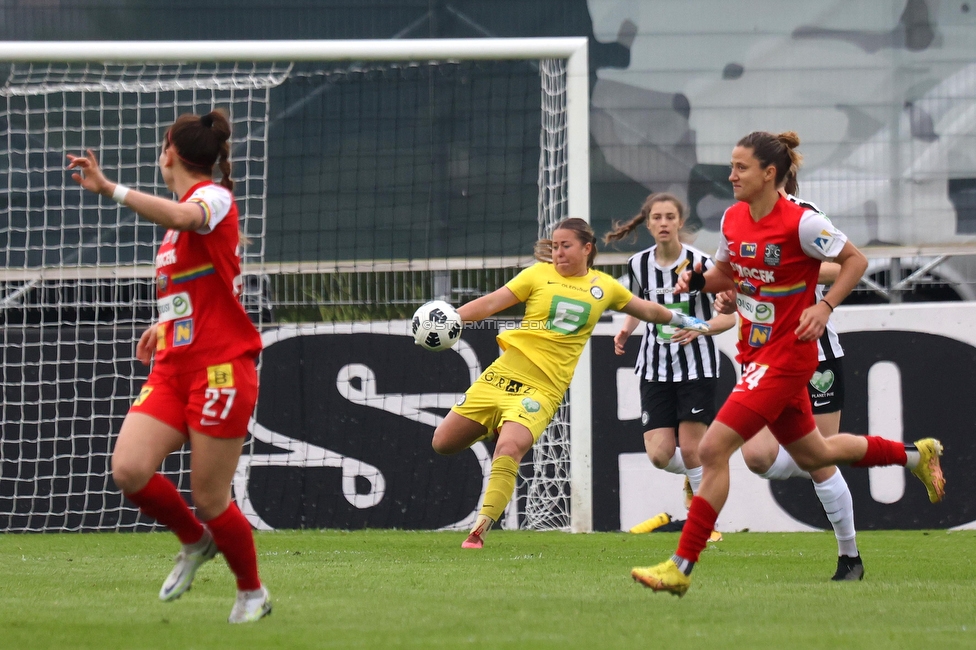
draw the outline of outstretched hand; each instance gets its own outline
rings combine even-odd
[[[69,161],[68,169],[77,169],[77,173],[72,174],[72,179],[83,188],[97,194],[107,194],[110,183],[101,170],[93,149],[87,149],[85,156],[66,155]]]

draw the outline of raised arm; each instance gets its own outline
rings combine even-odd
[[[125,187],[109,180],[104,176],[93,150],[88,149],[85,156],[68,155],[69,164],[67,168],[79,170],[72,175],[72,179],[83,188],[94,193],[114,199],[120,203],[127,206],[149,221],[170,229],[185,231],[199,229],[207,222],[203,209],[200,205],[191,203],[180,203]]]
[[[677,311],[670,310],[657,303],[644,300],[635,296],[620,310],[625,313],[646,322],[661,324],[669,324],[682,329],[689,329],[701,332],[709,331],[707,323],[696,318],[682,314]]]
[[[515,305],[520,301],[508,287],[503,286],[491,293],[471,301],[458,308],[458,313],[464,322],[477,322]]]

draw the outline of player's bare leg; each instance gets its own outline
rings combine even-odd
[[[158,594],[162,601],[173,601],[190,589],[197,569],[216,555],[217,551],[209,532],[189,508],[172,483],[156,471],[167,456],[182,447],[187,440],[182,432],[144,413],[130,412],[125,419],[112,456],[113,479],[126,496],[140,507],[141,511],[160,522],[174,532],[182,543],[174,568],[164,582]]]

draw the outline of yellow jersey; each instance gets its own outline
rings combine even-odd
[[[544,372],[560,395],[564,393],[571,381],[580,355],[596,324],[606,309],[620,310],[633,298],[633,294],[612,277],[602,272],[591,269],[584,276],[566,277],[560,276],[552,264],[539,262],[522,271],[506,285],[520,301],[526,305],[524,318],[518,327],[501,332],[496,339],[503,351],[513,347]]]

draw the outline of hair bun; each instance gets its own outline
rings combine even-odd
[[[212,113],[208,113],[208,114],[201,117],[200,120],[201,124],[206,128],[211,128],[214,123],[214,118]]]
[[[779,134],[777,137],[787,148],[794,149],[800,145],[800,139],[797,133],[793,131],[787,131]]]

